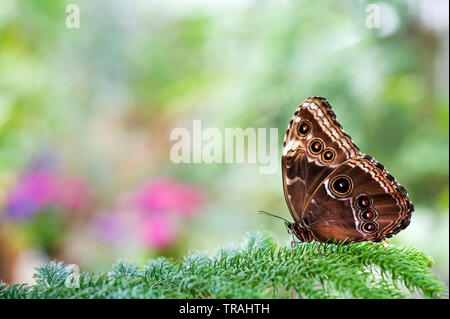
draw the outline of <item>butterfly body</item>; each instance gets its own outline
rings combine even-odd
[[[385,170],[383,165],[377,162],[371,157],[361,153],[350,137],[344,132],[327,100],[321,97],[310,97],[300,104],[290,121],[284,139],[282,153],[282,165],[283,185],[286,202],[294,221],[287,226],[299,240],[308,242],[314,240],[324,242],[329,241],[337,243],[344,242],[381,241],[392,236],[408,226],[414,208],[405,189]]]

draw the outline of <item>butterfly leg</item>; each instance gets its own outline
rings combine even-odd
[[[292,232],[290,232],[292,236],[291,247],[293,250],[296,246],[296,245],[301,243],[302,242],[295,241],[294,233]]]
[[[385,242],[388,246],[390,244],[385,238],[384,241],[382,243],[382,247],[386,247],[385,244]]]
[[[318,252],[319,253],[323,256],[328,256],[323,252],[322,252],[320,248],[321,246],[318,242],[316,247]]]
[[[295,248],[297,244],[301,244],[301,242],[293,240],[291,242],[291,248],[294,249]]]

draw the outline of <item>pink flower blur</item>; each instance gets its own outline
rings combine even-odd
[[[156,214],[143,216],[141,221],[140,228],[140,236],[144,244],[156,249],[161,249],[166,247],[173,243],[176,238],[178,234],[178,229],[176,221],[172,218],[174,217],[167,214],[161,213]]]
[[[113,211],[100,214],[94,218],[93,225],[95,228],[98,236],[100,240],[110,243],[116,243],[125,238],[128,234],[126,224],[126,220],[119,214]]]
[[[56,192],[56,196],[55,200],[63,207],[69,210],[74,211],[80,210],[84,208],[88,205],[89,200],[89,196],[86,184],[79,180],[73,177],[60,177],[55,179]]]
[[[57,175],[53,172],[48,170],[37,170],[25,174],[20,180],[17,186],[11,190],[6,199],[5,206],[5,210],[8,216],[14,219],[22,219],[27,218],[47,206],[52,205],[58,205],[63,208],[70,211],[81,209],[88,203],[88,193],[84,184],[80,181],[74,178],[62,177]]]
[[[189,216],[198,212],[200,207],[204,204],[205,196],[203,190],[198,187],[191,185],[179,183],[167,178],[161,178],[150,181],[137,190],[133,196],[134,207],[144,212],[152,213],[157,212],[172,212],[184,216]]]
[[[191,217],[200,212],[201,207],[204,205],[206,199],[205,192],[200,188],[193,185],[181,183],[168,178],[158,178],[148,182],[131,194],[130,199],[131,207],[139,211],[139,235],[142,241],[147,245],[153,248],[160,249],[168,246],[173,243],[179,234],[179,227],[180,219]]]

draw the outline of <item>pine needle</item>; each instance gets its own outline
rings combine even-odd
[[[69,285],[66,280],[71,273],[67,267],[53,261],[48,265],[39,266],[35,275],[36,284],[30,287],[23,285],[7,285],[0,282],[0,298],[246,298],[356,298],[360,299],[423,298],[447,298],[448,294],[446,287],[431,270],[433,262],[430,256],[418,249],[389,245],[385,248],[380,244],[367,242],[344,245],[337,245],[311,242],[299,244],[293,249],[289,247],[277,247],[274,239],[262,232],[248,234],[240,246],[217,249],[214,253],[192,252],[179,261],[161,257],[151,260],[143,267],[123,259],[114,264],[110,273],[102,274],[80,273],[76,278],[78,283]]]

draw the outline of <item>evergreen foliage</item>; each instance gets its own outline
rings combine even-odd
[[[38,267],[35,276],[36,284],[30,287],[22,284],[8,285],[0,282],[0,298],[424,298],[440,298],[447,297],[447,288],[430,269],[434,262],[425,252],[412,248],[366,242],[344,245],[336,245],[316,242],[299,244],[296,248],[286,247],[277,247],[274,240],[265,233],[259,232],[247,236],[243,244],[227,248],[222,248],[213,253],[190,253],[180,261],[162,257],[149,261],[144,268],[123,258],[114,264],[111,272],[98,274],[86,273],[76,274],[70,267],[54,262]]]

